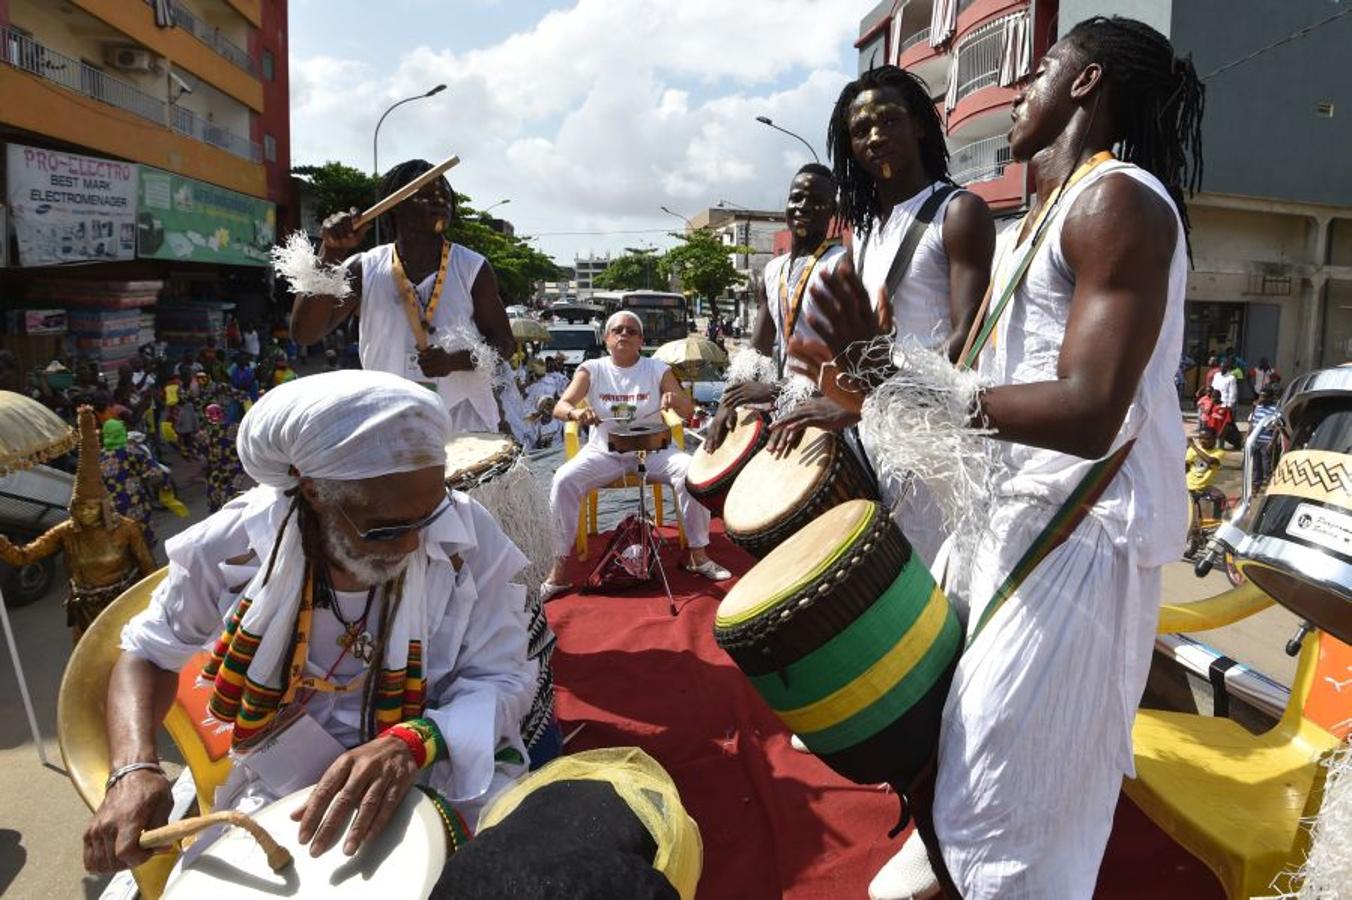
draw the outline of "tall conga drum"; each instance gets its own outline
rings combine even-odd
[[[1288,609],[1344,642],[1352,643],[1352,365],[1312,372],[1293,381],[1284,395],[1279,425],[1289,446],[1276,465],[1264,495],[1253,501],[1252,519],[1238,524],[1244,534],[1234,547],[1237,563],[1246,577]]]
[[[780,458],[763,449],[754,455],[734,481],[724,503],[723,516],[728,538],[755,556],[763,558],[787,538],[825,511],[849,499],[878,499],[877,486],[839,434],[809,426],[797,448]]]
[[[840,503],[788,538],[742,577],[721,603],[715,619],[715,640],[734,660],[766,702],[818,757],[848,779],[867,784],[886,782],[904,790],[936,751],[942,709],[962,646],[962,626],[944,594],[881,504],[866,499]]]
[[[769,438],[768,428],[762,413],[748,408],[736,410],[735,425],[715,452],[702,445],[692,455],[686,476],[686,487],[689,494],[715,515],[721,515],[726,497],[737,477],[754,456],[763,448]]]

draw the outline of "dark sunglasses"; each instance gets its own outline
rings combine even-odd
[[[397,525],[376,527],[365,531],[358,528],[340,504],[334,503],[335,507],[363,542],[384,543],[396,541],[410,533],[423,530],[444,514],[451,504],[451,499],[448,494],[444,502],[428,516],[415,522]]]
[[[636,336],[641,333],[638,328],[631,326],[616,326],[611,329],[611,333],[617,335],[631,335]]]

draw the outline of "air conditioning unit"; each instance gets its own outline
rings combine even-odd
[[[156,56],[148,51],[140,48],[123,46],[113,46],[107,48],[105,54],[105,60],[113,68],[124,71],[145,72],[153,72],[156,67]]]

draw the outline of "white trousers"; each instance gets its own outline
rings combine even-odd
[[[1131,727],[1149,669],[1161,589],[1161,569],[1137,567],[1130,537],[1114,540],[1104,522],[1090,516],[1038,566],[994,616],[960,659],[942,717],[934,814],[935,825],[944,860],[965,900],[1073,900],[1091,898],[1124,775],[1132,775]],[[969,633],[994,591],[1051,517],[1050,505],[1009,501],[997,508],[968,569]]]
[[[550,503],[557,538],[556,555],[562,557],[570,553],[575,540],[580,504],[590,491],[605,486],[625,475],[637,472],[637,455],[622,454],[596,449],[589,444],[583,446],[577,455],[556,470],[552,481]],[[648,481],[670,485],[673,489],[689,546],[693,549],[708,546],[711,514],[705,507],[690,498],[684,482],[691,455],[672,447],[660,452],[648,454],[646,464]]]

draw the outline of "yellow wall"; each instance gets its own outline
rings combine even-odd
[[[9,67],[0,67],[0,123],[40,134],[101,153],[162,168],[260,198],[266,197],[266,173],[262,164],[254,164],[217,147],[178,134],[163,126],[158,126],[135,115],[61,87],[49,81]]]
[[[262,0],[225,0],[228,5],[232,7],[257,27],[261,26],[261,6]]]
[[[155,25],[153,11],[148,4],[126,0],[71,0],[74,4],[107,23],[133,40],[163,56],[256,111],[263,111],[263,89],[261,81],[233,64],[191,35],[178,28],[161,29]]]

